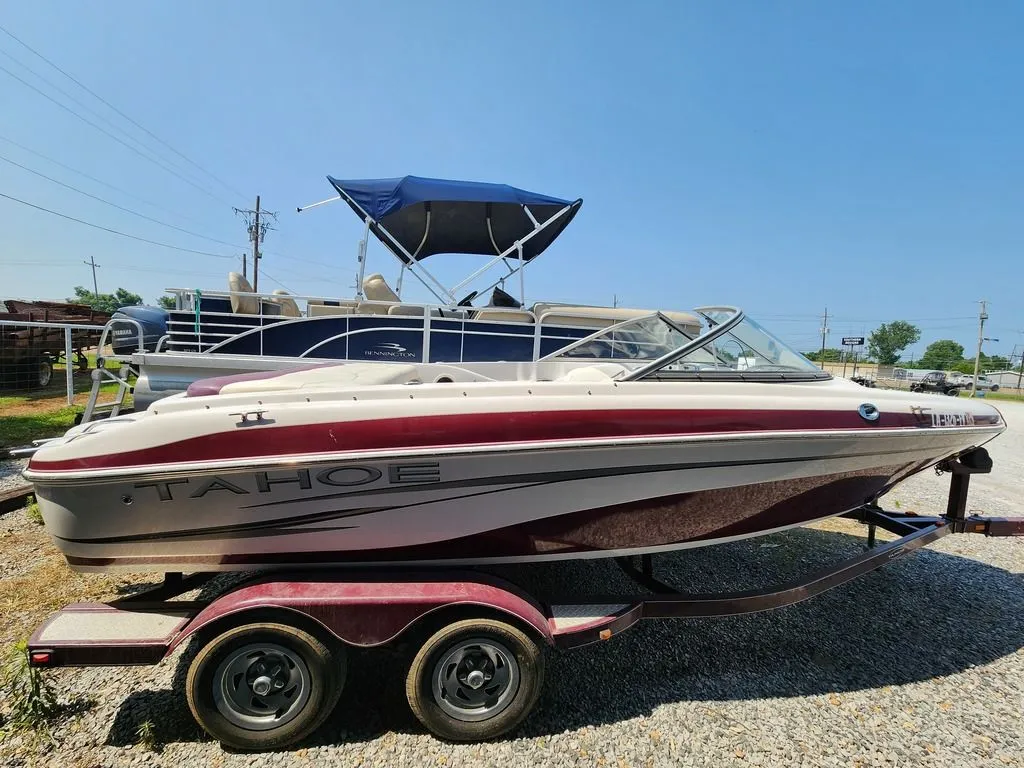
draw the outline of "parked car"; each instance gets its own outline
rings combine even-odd
[[[988,391],[997,392],[1000,385],[983,375],[979,375],[977,387],[978,391]],[[962,389],[973,390],[974,380],[972,375],[962,374],[954,379],[954,383]]]
[[[925,375],[918,381],[911,382],[910,389],[913,392],[932,392],[939,393],[954,397],[959,395],[961,387],[949,379],[944,372],[932,371]]]

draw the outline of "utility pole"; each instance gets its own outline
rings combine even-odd
[[[256,200],[254,216],[254,225],[252,229],[251,237],[253,245],[253,290],[258,293],[259,251],[259,246],[261,237],[260,226],[260,196],[256,195]]]
[[[1022,378],[1024,378],[1024,348],[1022,348],[1020,364],[1018,374],[1018,378],[1017,389],[1020,390],[1021,388]]]
[[[84,264],[91,266],[92,270],[92,275],[94,286],[94,295],[98,295],[98,287],[97,282],[96,269],[102,265],[100,265],[95,263],[94,256],[90,256],[90,261],[83,261]]]
[[[820,366],[824,370],[826,342],[826,337],[829,329],[827,325],[828,317],[827,308],[826,306],[823,316],[821,329],[821,335],[822,339],[821,348]]]
[[[987,303],[984,299],[979,302],[981,306],[979,316],[979,331],[976,358],[974,368],[972,397],[977,397],[977,387],[980,365],[980,360],[983,342],[984,338],[983,333],[984,321],[989,318],[986,311]]]
[[[277,213],[261,209],[261,198],[257,194],[255,209],[234,209],[236,214],[242,215],[246,222],[249,238],[252,243],[253,273],[253,291],[258,293],[258,281],[260,250],[260,245],[263,241],[268,230],[273,228],[270,224],[271,219],[276,221]],[[243,277],[245,275],[246,264],[243,260]]]
[[[242,273],[243,277],[247,277],[247,265],[248,257],[247,253],[242,252],[241,256],[242,268]]]

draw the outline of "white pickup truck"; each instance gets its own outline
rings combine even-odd
[[[973,386],[974,379],[972,375],[966,374],[960,374],[953,377],[951,377],[951,381],[963,389],[970,390]],[[978,391],[990,391],[995,392],[999,390],[999,385],[983,375],[979,375],[977,385]]]

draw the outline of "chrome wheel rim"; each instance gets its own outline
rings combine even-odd
[[[460,721],[477,722],[497,716],[511,704],[518,690],[520,679],[520,671],[514,655],[502,644],[491,639],[473,638],[462,641],[450,649],[437,663],[434,668],[432,688],[435,701],[448,715]]]
[[[289,649],[274,643],[259,643],[244,646],[234,651],[218,666],[214,679],[214,700],[218,711],[234,725],[248,730],[265,731],[282,726],[294,719],[303,709],[310,697],[311,677],[307,666],[299,656]]]

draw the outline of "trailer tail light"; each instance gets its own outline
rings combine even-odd
[[[35,666],[40,666],[49,665],[52,660],[52,652],[48,650],[42,650],[38,651],[32,651],[30,654],[30,663]]]

